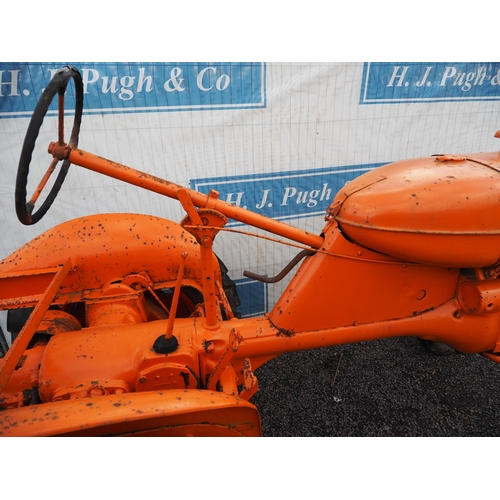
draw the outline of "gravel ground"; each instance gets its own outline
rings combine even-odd
[[[499,436],[500,431],[496,424],[500,417],[500,366],[479,355],[454,354],[447,356],[437,356],[426,351],[416,338],[395,338],[282,355],[256,370],[260,390],[251,400],[260,410],[263,436],[355,436],[359,437],[388,436],[432,436],[436,437]]]

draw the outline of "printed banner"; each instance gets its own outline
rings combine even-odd
[[[345,184],[363,173],[383,164],[356,165],[345,167],[334,167],[315,169],[310,169],[300,172],[294,171],[255,175],[207,178],[191,180],[190,185],[194,189],[208,194],[211,188],[219,191],[219,198],[233,204],[256,212],[274,219],[283,220],[294,218],[311,217],[324,214],[336,194]],[[234,221],[229,221],[228,226],[241,224]]]
[[[213,109],[262,108],[266,106],[265,78],[265,65],[261,63],[70,63],[81,71],[84,88],[84,114],[159,111],[177,111]],[[30,117],[44,89],[61,65],[57,63],[0,63],[0,118]],[[69,84],[65,106],[69,112],[74,108],[74,88]],[[56,114],[57,99],[55,99],[49,114]]]
[[[268,287],[266,283],[246,278],[236,279],[234,281],[237,287],[237,292],[241,302],[241,304],[236,310],[244,317],[252,317],[264,315],[269,310]]]
[[[500,100],[500,63],[441,63],[364,63],[360,104],[372,104],[449,101],[472,101]]]

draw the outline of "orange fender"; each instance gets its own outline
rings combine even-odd
[[[105,396],[55,402],[9,410],[0,413],[0,436],[248,436],[261,436],[260,418],[257,408],[252,404],[240,398],[217,392],[202,390],[170,390]]]

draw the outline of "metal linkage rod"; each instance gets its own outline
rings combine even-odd
[[[227,217],[252,226],[309,246],[313,248],[320,248],[323,243],[323,238],[319,236],[243,208],[228,203],[217,198],[217,193],[213,192],[209,195],[192,190],[171,182],[103,158],[97,156],[79,149],[67,146],[59,147],[56,142],[49,145],[49,152],[60,159],[68,159],[71,163],[119,180],[174,199],[178,199],[178,193],[181,189],[186,191],[195,206],[217,210]]]

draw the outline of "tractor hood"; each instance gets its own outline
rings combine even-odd
[[[373,170],[348,183],[337,195],[329,209],[343,234],[351,241],[375,251],[412,262],[449,267],[476,268],[493,266],[500,261],[500,159],[498,153],[482,153],[469,156],[443,155],[397,162]]]

